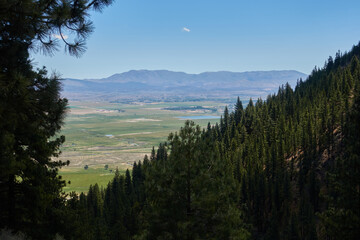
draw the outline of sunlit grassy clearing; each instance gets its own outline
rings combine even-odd
[[[66,186],[63,190],[66,192],[70,192],[74,191],[79,193],[82,192],[87,192],[90,185],[93,185],[97,183],[100,187],[104,187],[113,179],[115,172],[115,168],[110,166],[108,170],[104,170],[104,166],[91,166],[86,170],[83,168],[68,168],[61,171],[61,175],[64,180],[72,182]],[[120,170],[121,175],[125,173],[124,170]]]

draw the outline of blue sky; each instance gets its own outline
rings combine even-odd
[[[239,72],[261,70],[296,70],[309,74],[315,65],[322,66],[329,55],[334,55],[337,50],[346,51],[360,41],[360,0],[354,0],[266,0],[221,0],[116,0],[114,4],[102,12],[91,14],[96,29],[87,42],[88,50],[80,59],[66,55],[62,49],[52,57],[32,53],[33,62],[38,67],[45,65],[49,70],[61,73],[63,78],[101,78],[134,69],[145,69],[154,70],[163,69],[193,73],[224,70]]]

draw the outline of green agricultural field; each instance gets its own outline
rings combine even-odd
[[[68,114],[61,134],[66,136],[66,141],[62,147],[60,159],[64,161],[70,160],[70,166],[60,170],[60,174],[67,180],[71,181],[70,185],[64,189],[66,192],[73,191],[86,191],[89,185],[97,182],[100,185],[106,185],[108,181],[112,178],[112,174],[103,175],[103,166],[107,164],[123,171],[128,168],[131,168],[134,161],[142,160],[145,154],[149,154],[153,146],[158,146],[158,144],[165,141],[170,132],[178,131],[183,125],[186,118],[190,119],[195,116],[197,118],[205,117],[205,119],[194,119],[193,121],[203,127],[206,127],[208,123],[214,124],[218,121],[226,103],[210,102],[182,102],[160,103],[137,103],[127,104],[103,102],[70,102]],[[84,170],[85,165],[89,166],[89,170]]]
[[[96,166],[94,167],[90,167],[86,170],[83,168],[66,168],[61,171],[61,175],[66,182],[70,181],[71,183],[64,187],[64,192],[70,192],[74,191],[79,193],[82,192],[87,192],[90,185],[93,185],[97,183],[101,187],[105,187],[108,183],[108,182],[112,180],[114,176],[116,168],[109,167],[106,171],[103,166]],[[121,174],[126,172],[123,170],[119,170]]]

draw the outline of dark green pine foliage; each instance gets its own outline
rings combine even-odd
[[[335,239],[357,239],[360,234],[360,148],[360,91],[359,87],[360,79],[360,67],[359,60],[354,57],[351,63],[351,68],[352,78],[356,80],[355,85],[351,92],[351,97],[349,101],[352,102],[352,106],[347,117],[344,127],[344,151],[336,160],[334,168],[329,178],[330,184],[330,194],[328,194],[328,209],[320,215],[324,221],[326,236]]]
[[[140,221],[145,203],[145,194],[144,185],[145,177],[144,173],[149,163],[149,161],[146,155],[143,162],[133,163],[132,175],[128,169],[125,173],[125,176],[121,175],[118,169],[116,170],[114,179],[109,183],[105,189],[100,189],[98,185],[90,186],[88,193],[86,195],[81,193],[79,198],[76,194],[71,194],[71,199],[65,205],[65,209],[61,209],[65,215],[64,220],[72,221],[76,219],[80,221],[73,225],[67,226],[64,236],[68,239],[88,239],[92,240],[103,239],[109,240],[116,239],[130,239],[134,236],[139,233],[142,228]]]
[[[51,236],[41,236],[48,230],[48,223],[45,216],[48,207],[57,201],[64,182],[57,174],[58,168],[66,164],[59,161],[51,161],[51,157],[59,155],[59,147],[66,139],[62,136],[51,139],[60,129],[65,112],[67,101],[59,96],[60,83],[56,77],[48,78],[44,69],[35,72],[27,61],[20,66],[27,71],[19,74],[18,69],[14,69],[10,72],[4,72],[2,67],[0,78],[0,154],[0,227],[8,227],[12,229],[25,231],[27,234],[41,238],[47,238]],[[36,233],[34,223],[38,229]]]
[[[125,227],[125,223],[126,219],[124,217],[128,215],[129,207],[129,200],[126,196],[125,187],[125,178],[119,174],[117,169],[116,175],[111,183],[110,188],[110,194],[108,194],[109,198],[104,200],[110,203],[107,207],[108,217],[107,223],[108,225],[108,235],[109,239],[129,239],[128,231]]]
[[[242,121],[243,113],[243,105],[239,97],[237,99],[237,104],[236,102],[234,114],[235,125],[237,125]]]
[[[84,226],[91,226],[88,232],[73,231],[74,239],[105,239],[293,239],[357,239],[359,235],[360,220],[360,137],[360,45],[356,45],[348,54],[337,53],[335,59],[329,58],[323,69],[315,68],[306,81],[299,79],[294,91],[288,83],[280,87],[277,94],[269,95],[266,100],[258,99],[255,104],[251,98],[245,110],[239,98],[231,114],[226,107],[220,123],[202,130],[192,122],[187,121],[178,133],[170,134],[167,142],[160,144],[157,150],[152,149],[149,159],[146,155],[142,162],[134,163],[132,173],[128,170],[123,177],[117,172],[113,180],[103,192],[95,186],[91,187],[87,196],[73,197],[65,204],[71,219],[82,219]]]
[[[16,231],[21,231],[27,236],[36,239],[53,239],[56,232],[65,235],[66,222],[58,219],[65,216],[61,213],[65,202],[61,194],[61,189],[65,183],[58,175],[58,169],[68,163],[50,160],[60,154],[59,147],[65,140],[64,136],[57,135],[60,130],[66,110],[67,100],[60,96],[60,84],[59,77],[55,75],[49,76],[44,68],[40,69],[33,69],[30,57],[30,50],[40,51],[46,54],[53,54],[57,49],[59,42],[63,42],[66,50],[70,55],[80,56],[85,49],[85,40],[92,30],[89,14],[90,10],[99,10],[113,2],[109,0],[65,0],[14,0],[8,1],[0,0],[0,7],[0,204],[0,229],[6,228]],[[72,42],[64,40],[58,41],[55,36],[64,33],[77,34],[76,41]]]
[[[331,57],[323,69],[315,68],[305,83],[300,79],[294,91],[288,84],[280,87],[277,94],[269,95],[266,101],[258,100],[255,105],[251,99],[245,110],[241,109],[238,98],[234,113],[230,113],[230,122],[227,128],[224,119],[229,113],[225,112],[221,122],[221,132],[219,140],[223,158],[231,160],[234,178],[239,182],[240,205],[253,226],[252,233],[255,238],[266,239],[357,239],[359,226],[359,157],[357,144],[360,136],[356,109],[358,97],[360,45],[354,46],[351,52],[337,55],[334,62]],[[217,135],[218,129],[214,127],[207,131]],[[235,121],[235,128],[231,122]]]
[[[156,160],[152,161],[145,182],[147,197],[146,219],[145,226],[149,226],[139,235],[144,239],[244,239],[249,236],[243,225],[240,212],[236,205],[236,185],[231,173],[230,164],[225,161],[220,161],[220,155],[217,144],[205,137],[199,127],[192,122],[187,121],[179,133],[170,134],[168,145],[171,154],[167,157],[160,155]]]

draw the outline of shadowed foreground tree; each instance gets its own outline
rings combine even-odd
[[[60,87],[59,77],[55,75],[48,77],[46,69],[34,70],[29,59],[29,50],[41,51],[46,54],[53,54],[58,48],[60,41],[64,43],[65,49],[70,55],[79,56],[84,52],[86,39],[93,29],[89,16],[90,10],[99,10],[111,4],[113,0],[0,0],[0,203],[0,229],[5,227],[15,230],[22,231],[36,239],[43,239],[50,238],[55,232],[60,230],[49,226],[53,223],[49,216],[57,217],[55,205],[59,206],[61,189],[65,184],[57,174],[58,168],[66,164],[60,161],[52,161],[51,158],[59,155],[59,147],[65,140],[64,136],[56,135],[60,130],[66,110],[67,100],[60,97]]]

